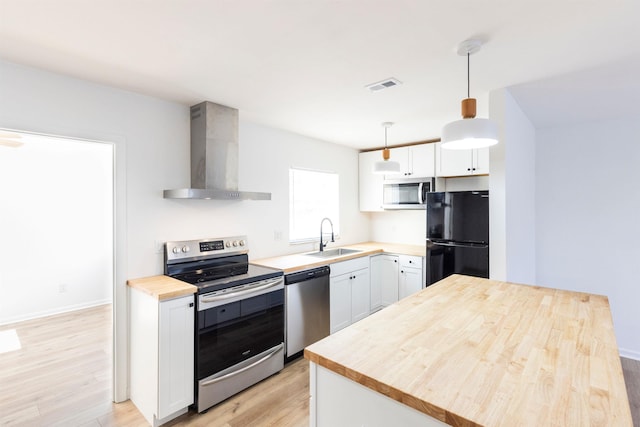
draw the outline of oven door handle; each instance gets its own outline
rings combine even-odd
[[[283,348],[283,344],[280,344],[272,349],[268,354],[256,361],[238,370],[224,375],[220,377],[209,380],[200,384],[202,386],[208,386],[232,377],[248,370],[264,362],[269,359],[275,355]]]
[[[210,297],[201,296],[201,302],[206,303],[214,302],[241,296],[249,294],[266,289],[280,285],[284,282],[283,278],[276,279],[278,280],[268,282],[268,283],[243,290]]]

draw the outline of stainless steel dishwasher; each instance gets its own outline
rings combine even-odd
[[[286,361],[298,356],[301,351],[307,346],[329,335],[330,331],[329,290],[329,283],[330,266],[321,267],[285,275],[285,333]]]

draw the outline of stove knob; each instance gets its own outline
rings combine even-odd
[[[190,248],[187,246],[183,246],[182,248],[182,252],[185,253],[186,253],[190,251]]]
[[[180,248],[178,247],[174,247],[172,250],[173,253],[176,254],[180,253]]]
[[[244,240],[240,240],[239,243],[240,246],[245,246],[245,242]]]
[[[231,243],[230,241],[226,241],[226,246],[227,248],[231,247]]]
[[[236,247],[238,246],[238,241],[233,241],[233,246]]]

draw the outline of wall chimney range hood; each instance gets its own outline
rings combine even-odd
[[[229,200],[271,200],[271,193],[238,191],[238,110],[233,108],[209,102],[204,102],[191,107],[191,188],[167,190],[163,192],[164,198],[175,199],[206,199]]]

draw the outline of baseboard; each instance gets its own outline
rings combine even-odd
[[[622,348],[619,348],[619,353],[621,357],[629,358],[635,360],[640,361],[640,352]]]
[[[112,303],[112,299],[106,299],[104,300],[99,300],[70,305],[42,311],[34,313],[28,313],[23,315],[2,319],[0,319],[0,325],[5,325],[44,317],[58,314],[67,313],[88,308]]]

